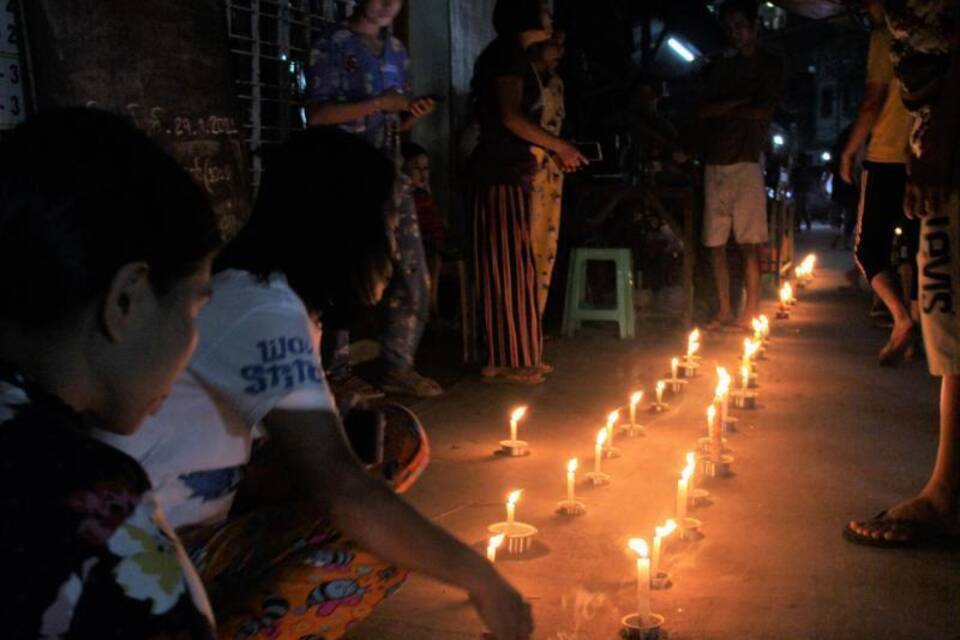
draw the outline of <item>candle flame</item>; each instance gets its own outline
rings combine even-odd
[[[507,503],[511,505],[515,505],[519,500],[522,494],[522,490],[515,490],[509,494],[507,499]]]
[[[601,428],[598,432],[596,439],[596,444],[598,447],[603,446],[607,439],[607,431],[605,428]]]
[[[513,410],[510,417],[511,421],[515,423],[522,419],[525,415],[527,410],[527,406],[520,406]]]
[[[656,526],[656,537],[663,538],[667,537],[674,532],[677,528],[677,522],[673,519],[668,519],[663,526]]]
[[[632,407],[636,407],[642,400],[643,396],[643,391],[637,391],[632,393],[630,397],[630,403]]]
[[[679,358],[675,357],[674,357],[672,358],[671,359],[671,369],[676,369],[679,365]]]
[[[649,548],[645,539],[639,538],[633,538],[629,540],[628,545],[630,549],[637,553],[640,558],[647,558],[649,554]]]
[[[620,415],[619,410],[614,410],[608,415],[607,420],[607,427],[610,428],[616,424],[620,420]]]
[[[697,327],[689,334],[688,341],[688,351],[687,349],[688,356],[692,356],[694,354],[699,350],[700,346],[700,331]]]
[[[681,475],[681,479],[684,481],[688,481],[694,475],[695,468],[688,465],[682,470]]]
[[[504,534],[498,534],[490,538],[488,542],[488,548],[493,549],[498,549],[502,544],[504,542],[505,536]]]
[[[716,407],[713,403],[708,407],[707,412],[708,424],[712,425],[716,417]]]
[[[801,265],[806,273],[812,273],[816,262],[816,258],[815,254],[808,254],[804,259],[801,264]]]
[[[731,380],[730,375],[724,367],[717,367],[716,372],[717,370],[718,382],[716,388],[715,395],[718,399],[722,399],[729,391]]]
[[[766,315],[760,314],[759,319],[761,324],[762,332],[766,335],[769,331],[769,319]]]
[[[665,387],[665,382],[661,380],[657,382],[656,387],[658,393],[662,393],[664,391]]]
[[[755,333],[758,334],[762,332],[762,321],[758,318],[753,318],[751,322],[752,327]]]
[[[780,300],[782,304],[788,303],[791,297],[792,293],[792,288],[789,283],[785,283],[780,291]]]
[[[577,471],[578,467],[578,458],[573,458],[568,461],[567,466],[567,470],[569,473],[573,473]]]

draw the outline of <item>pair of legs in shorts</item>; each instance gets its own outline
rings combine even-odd
[[[768,231],[765,188],[762,169],[759,163],[745,162],[728,165],[706,165],[705,186],[706,195],[703,231],[703,243],[709,252],[718,297],[719,309],[709,328],[721,328],[725,326],[750,328],[750,320],[759,312],[760,279],[759,246],[768,240]],[[730,282],[726,248],[731,232],[740,248],[744,264],[746,298],[742,314],[735,318],[730,301]]]
[[[904,218],[903,203],[907,177],[905,164],[865,162],[861,178],[861,195],[859,207],[855,249],[855,256],[857,263],[873,290],[883,302],[893,317],[894,325],[889,341],[880,353],[880,363],[884,365],[894,364],[909,347],[915,326],[915,321],[895,273],[891,258],[896,228],[900,228],[911,255],[916,254],[918,222]]]
[[[919,544],[944,536],[954,536],[960,533],[957,521],[957,502],[960,497],[960,190],[955,189],[937,211],[930,212],[921,222],[918,258],[919,282],[919,302],[923,335],[929,367],[932,374],[941,378],[939,441],[937,455],[931,476],[918,495],[882,512],[870,520],[850,522],[844,534],[854,542],[884,546],[899,546]]]

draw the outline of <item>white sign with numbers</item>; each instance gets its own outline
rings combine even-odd
[[[18,49],[15,7],[15,0],[0,0],[3,4],[3,11],[0,11],[0,128],[9,128],[23,121],[25,117],[25,110],[23,98],[23,81]]]

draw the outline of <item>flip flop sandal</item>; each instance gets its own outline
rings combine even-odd
[[[913,548],[944,535],[937,527],[928,523],[912,520],[888,518],[887,510],[883,510],[870,519],[861,523],[869,531],[880,531],[884,533],[890,530],[898,530],[902,537],[895,539],[888,539],[882,536],[878,538],[855,531],[849,523],[843,530],[843,535],[846,540],[854,544],[879,548],[898,549]]]

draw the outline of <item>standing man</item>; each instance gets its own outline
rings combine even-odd
[[[760,270],[758,246],[768,240],[766,201],[761,156],[766,146],[770,121],[780,98],[782,79],[782,65],[779,59],[759,49],[757,42],[758,30],[758,6],[754,0],[727,0],[720,8],[719,17],[736,54],[716,61],[709,70],[699,113],[705,125],[705,184],[706,196],[703,233],[703,244],[709,249],[720,309],[708,328],[750,329],[750,320],[758,313],[760,289]],[[745,264],[746,300],[742,315],[735,317],[731,306],[726,247],[732,230]]]
[[[882,0],[864,0],[865,5],[874,27],[871,35],[864,97],[840,161],[840,175],[844,182],[853,185],[853,164],[866,139],[870,136],[863,166],[855,252],[857,263],[870,285],[892,314],[894,325],[889,341],[879,354],[880,365],[893,365],[908,347],[914,332],[915,322],[905,301],[891,261],[891,253],[896,227],[902,227],[912,255],[916,253],[918,223],[904,218],[902,205],[907,178],[906,166],[908,141],[912,120],[901,99],[899,83],[896,79],[890,57],[891,36],[884,23],[884,8]]]
[[[843,534],[854,543],[885,547],[913,546],[958,533],[957,502],[960,497],[960,308],[957,296],[960,277],[960,125],[960,0],[886,0],[887,21],[892,37],[892,57],[904,104],[914,116],[904,208],[909,217],[921,219],[921,237],[919,255],[921,321],[930,372],[942,378],[940,405],[939,443],[936,460],[929,479],[919,493],[868,520],[849,522]]]

